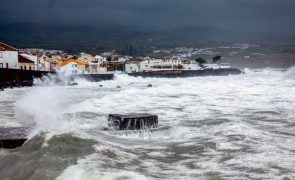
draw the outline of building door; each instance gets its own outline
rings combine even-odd
[[[0,68],[3,68],[3,63],[0,63]]]
[[[7,62],[6,64],[6,68],[9,68],[9,64]]]

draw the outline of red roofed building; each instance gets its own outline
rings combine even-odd
[[[11,46],[4,43],[0,42],[0,68],[6,68],[17,69],[19,68],[18,63],[18,50],[15,48]]]

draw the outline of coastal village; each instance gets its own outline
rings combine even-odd
[[[100,74],[113,73],[119,71],[126,73],[145,72],[163,70],[199,70],[205,68],[211,69],[226,68],[231,68],[227,63],[215,63],[222,58],[219,56],[215,56],[215,61],[213,57],[213,63],[206,63],[206,60],[202,59],[197,60],[192,58],[196,55],[201,54],[208,54],[214,56],[214,53],[208,49],[176,48],[173,53],[161,50],[156,50],[152,52],[155,54],[161,54],[161,57],[157,58],[145,57],[135,57],[122,55],[118,54],[114,51],[110,52],[104,52],[98,55],[93,55],[86,53],[81,53],[78,55],[74,55],[66,53],[60,50],[29,49],[18,49],[0,41],[0,68],[17,69],[35,71],[44,71],[57,72],[65,74]]]

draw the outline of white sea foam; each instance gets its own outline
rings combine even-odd
[[[167,179],[172,176],[178,179],[204,179],[217,178],[232,179],[236,177],[247,178],[283,178],[285,173],[290,178],[295,177],[294,161],[295,138],[294,134],[295,100],[295,67],[286,70],[270,69],[257,70],[245,69],[245,75],[221,77],[201,77],[169,79],[165,78],[138,78],[125,75],[117,75],[114,80],[96,83],[80,80],[77,86],[70,87],[49,85],[24,89],[14,93],[10,90],[6,92],[0,92],[8,95],[3,102],[11,97],[16,101],[13,108],[6,110],[15,115],[9,122],[34,125],[36,132],[49,131],[53,134],[67,132],[73,133],[86,138],[90,138],[99,142],[96,148],[97,153],[81,158],[76,165],[68,167],[58,179],[113,179],[125,177],[136,179],[152,178]],[[107,131],[102,130],[107,126],[107,114],[112,113],[130,113],[137,112],[157,114],[159,118],[160,128],[156,130],[130,133]],[[118,159],[107,158],[100,153],[105,149],[109,149],[117,155]],[[152,87],[146,86],[152,83]],[[3,103],[0,107],[5,107]]]

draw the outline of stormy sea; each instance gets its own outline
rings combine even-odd
[[[114,80],[98,82],[89,82],[85,80],[77,80],[78,86],[60,86],[50,82],[41,82],[36,80],[34,87],[7,89],[0,92],[0,122],[2,127],[30,127],[29,139],[23,146],[13,150],[0,150],[0,179],[29,180],[49,179],[70,180],[155,179],[285,179],[295,179],[295,67],[287,69],[244,69],[245,74],[233,76],[215,77],[199,77],[170,79],[166,78],[150,78],[132,77],[122,74],[116,75]],[[153,113],[159,116],[159,125],[156,129],[137,131],[116,131],[108,128],[107,117],[109,113],[135,113]]]

